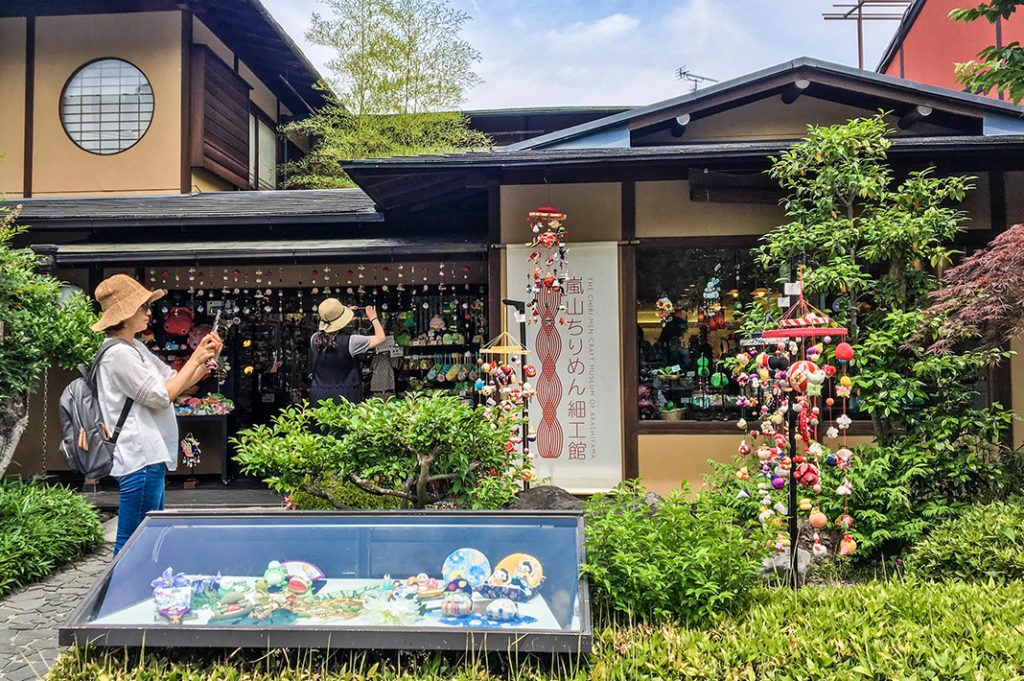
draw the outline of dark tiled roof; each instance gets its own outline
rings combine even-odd
[[[876,90],[880,88],[905,98],[916,99],[927,97],[931,100],[969,108],[981,114],[987,112],[1020,116],[1024,111],[1024,107],[980,96],[916,82],[806,57],[796,59],[684,95],[641,107],[510,145],[508,150],[530,150],[583,138],[600,131],[621,126],[663,111],[686,107],[699,107],[704,100],[746,96],[748,88],[758,83],[770,82],[787,77],[799,75],[813,79],[816,75],[833,83],[837,80],[844,88],[855,89],[860,86],[871,86]]]
[[[364,171],[381,170],[426,170],[463,167],[464,166],[506,168],[520,166],[647,161],[733,158],[746,156],[760,158],[780,152],[798,140],[771,140],[769,141],[684,144],[665,146],[596,148],[501,150],[488,152],[365,159],[342,162],[344,169],[357,175]],[[891,152],[913,151],[960,152],[989,149],[1019,149],[1024,147],[1024,135],[1003,135],[999,136],[950,136],[904,137],[892,138]]]
[[[374,202],[360,189],[329,190],[213,192],[178,195],[127,196],[74,198],[38,198],[7,201],[8,205],[19,204],[23,206],[19,221],[35,229],[55,228],[147,225],[164,224],[170,225],[287,224],[338,222],[383,222],[383,216],[375,210]]]

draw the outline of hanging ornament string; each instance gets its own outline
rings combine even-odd
[[[796,302],[779,317],[778,322],[755,336],[747,344],[765,343],[764,350],[752,358],[746,351],[736,355],[738,383],[754,393],[745,401],[747,406],[761,405],[756,412],[762,420],[750,433],[756,449],[744,439],[738,448],[741,457],[756,452],[759,482],[757,488],[761,507],[757,517],[764,523],[778,526],[783,516],[788,518],[789,536],[781,534],[775,544],[778,551],[789,547],[795,567],[797,532],[797,510],[809,511],[808,521],[814,530],[812,550],[818,557],[828,552],[817,532],[829,521],[819,509],[822,490],[821,465],[836,466],[845,473],[836,493],[843,498],[843,514],[835,524],[847,531],[853,523],[848,511],[848,500],[852,487],[846,474],[852,453],[846,446],[845,436],[850,420],[846,413],[846,399],[850,394],[850,380],[845,371],[853,355],[852,346],[840,342],[833,355],[842,367],[842,375],[832,388],[841,401],[841,413],[827,434],[831,438],[843,434],[842,447],[833,455],[819,441],[819,426],[822,416],[819,400],[829,379],[835,380],[836,367],[828,363],[825,348],[836,337],[844,337],[848,332],[804,299],[801,269]],[[848,531],[840,541],[838,555],[849,555],[857,546]],[[807,498],[797,501],[798,484],[814,492],[814,502]],[[749,480],[748,466],[742,466],[735,476],[740,480]],[[773,499],[773,492],[788,491],[788,503]],[[746,499],[751,493],[744,487],[737,496]],[[833,400],[830,395],[826,401],[831,419]],[[738,425],[746,432],[747,424],[742,420]],[[752,370],[748,375],[746,367],[752,363]]]

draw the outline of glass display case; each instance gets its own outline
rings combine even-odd
[[[579,570],[584,557],[580,512],[300,512],[274,511],[244,514],[225,512],[151,512],[59,632],[61,645],[417,649],[466,649],[585,653],[591,650],[591,628],[587,585]]]

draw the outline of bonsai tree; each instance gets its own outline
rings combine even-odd
[[[472,407],[447,394],[417,394],[391,399],[372,398],[357,404],[346,401],[321,403],[317,408],[302,404],[284,409],[268,424],[241,431],[233,441],[243,472],[262,476],[271,487],[282,494],[299,489],[329,501],[337,508],[350,508],[330,493],[330,480],[346,480],[367,492],[401,498],[403,507],[425,508],[428,504],[449,503],[471,508],[496,508],[505,506],[520,488],[521,480],[532,478],[529,461],[521,461],[513,442],[522,422],[515,413],[502,414],[498,408]]]
[[[91,361],[101,339],[88,328],[97,320],[89,300],[80,294],[74,294],[61,300],[61,283],[55,278],[37,271],[42,259],[28,249],[12,248],[12,241],[27,228],[16,224],[18,211],[0,205],[0,342],[0,477],[6,472],[28,421],[28,397],[35,388],[41,371],[52,362],[69,369],[80,363]]]

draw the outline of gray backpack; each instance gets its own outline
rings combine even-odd
[[[101,360],[107,351],[117,343],[127,343],[120,339],[109,339],[102,344],[90,368],[83,364],[78,367],[82,377],[73,380],[64,390],[59,400],[59,409],[62,432],[61,452],[69,468],[91,479],[99,479],[109,474],[113,463],[113,455],[117,439],[133,404],[133,398],[126,398],[117,423],[112,432],[104,425],[96,383],[96,376]]]

